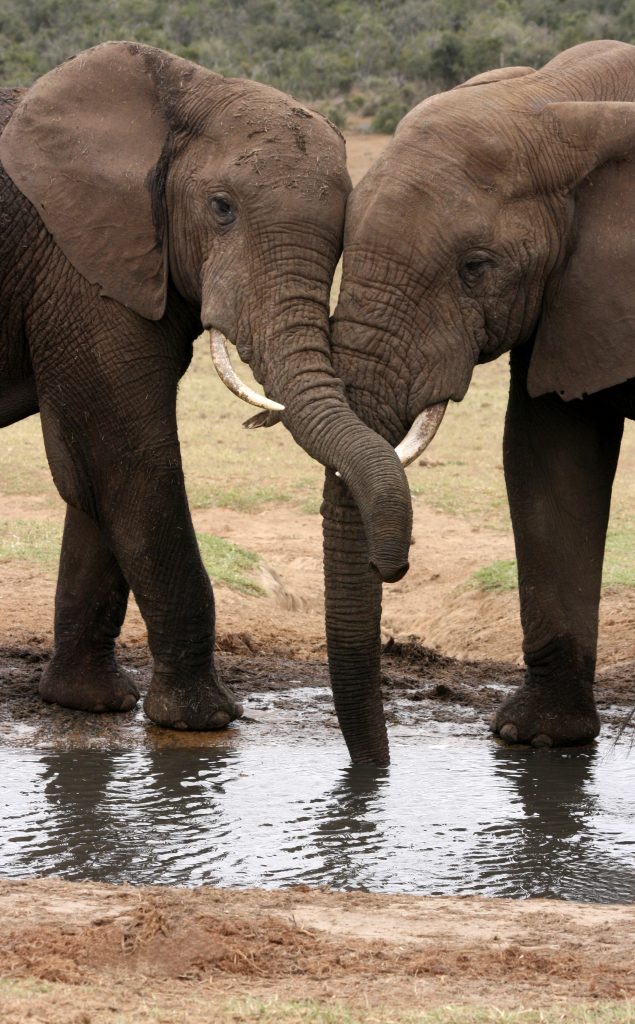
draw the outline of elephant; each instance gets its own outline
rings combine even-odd
[[[206,329],[221,376],[232,390],[266,409],[250,425],[264,425],[275,412],[310,455],[339,473],[361,506],[373,570],[383,579],[398,578],[407,568],[411,507],[407,478],[391,446],[353,414],[330,358],[329,299],[331,280],[341,251],[345,206],[350,189],[343,136],[329,121],[283,93],[256,82],[227,78],[156,48],[118,40],[82,52],[40,78],[27,90],[6,89],[1,92],[0,185],[0,426],[40,411],[47,457],[56,486],[67,507],[56,596],[54,652],[39,689],[45,701],[87,711],[126,711],[135,706],[140,693],[116,660],[115,647],[132,589],[147,627],[154,670],[143,708],[156,724],[179,729],[221,729],[243,713],[240,704],[218,676],[214,660],[214,595],[198,551],[184,486],[175,412],[178,381],[190,363],[193,341]],[[227,358],[229,338],[270,397],[258,396],[240,381]]]
[[[635,47],[617,41],[594,41],[566,50],[537,71],[527,67],[500,68],[423,101],[404,116],[389,144],[352,193],[347,204],[341,290],[332,326],[333,364],[355,413],[399,449],[405,463],[419,456],[437,429],[447,404],[464,398],[475,366],[509,352],[511,379],[504,434],[504,469],[517,557],[525,671],[524,681],[497,709],[491,728],[505,742],[550,746],[585,744],[597,737],[600,725],[593,694],[602,567],[611,492],[625,418],[635,418],[635,178]],[[380,691],[381,582],[368,570],[363,525],[351,494],[327,467],[324,490],[327,627],[331,677],[339,719],[353,760],[385,763],[389,755]]]

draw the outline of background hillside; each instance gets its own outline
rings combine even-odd
[[[108,39],[128,38],[163,47],[226,74],[257,78],[310,101],[320,100],[340,124],[356,113],[371,117],[376,130],[390,131],[402,114],[420,99],[490,67],[506,64],[540,65],[557,52],[575,43],[595,38],[635,39],[635,0],[319,0],[108,0],[3,0],[0,9],[0,77],[5,84],[25,84],[79,50]]]

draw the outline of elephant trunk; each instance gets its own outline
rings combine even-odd
[[[362,519],[350,493],[331,471],[327,470],[322,508],[323,522],[327,648],[334,701],[339,723],[353,763],[371,763],[381,766],[389,764],[389,751],[381,691],[380,660],[380,628],[382,585],[376,574],[371,572]]]
[[[351,409],[346,399],[342,382],[335,375],[328,352],[312,348],[309,360],[305,342],[296,359],[288,346],[284,371],[266,383],[266,390],[284,404],[283,421],[297,442],[313,457],[333,472],[337,471],[352,495],[358,510],[366,541],[364,558],[367,572],[374,570],[382,581],[400,580],[407,571],[412,524],[412,508],[409,487],[403,468],[391,445],[362,422]]]

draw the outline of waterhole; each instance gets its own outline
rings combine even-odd
[[[544,896],[596,902],[635,902],[635,756],[629,746],[609,742],[579,751],[505,749],[482,736],[399,736],[392,736],[393,764],[386,770],[346,767],[336,736],[281,742],[257,735],[252,743],[202,749],[70,750],[64,751],[0,750],[0,875],[14,879],[37,875],[114,882],[277,887],[302,883],[346,889],[427,894],[476,894],[512,897]]]

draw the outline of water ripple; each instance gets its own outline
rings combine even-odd
[[[120,753],[0,751],[0,876],[9,877],[40,875],[119,882],[275,887],[305,882],[335,887],[431,894],[478,894],[514,897],[549,896],[596,902],[635,902],[635,756],[625,747],[567,752],[502,749],[484,741],[393,743],[394,765],[389,769],[339,768],[332,749],[306,743],[284,751],[271,744],[242,750],[169,750]]]

